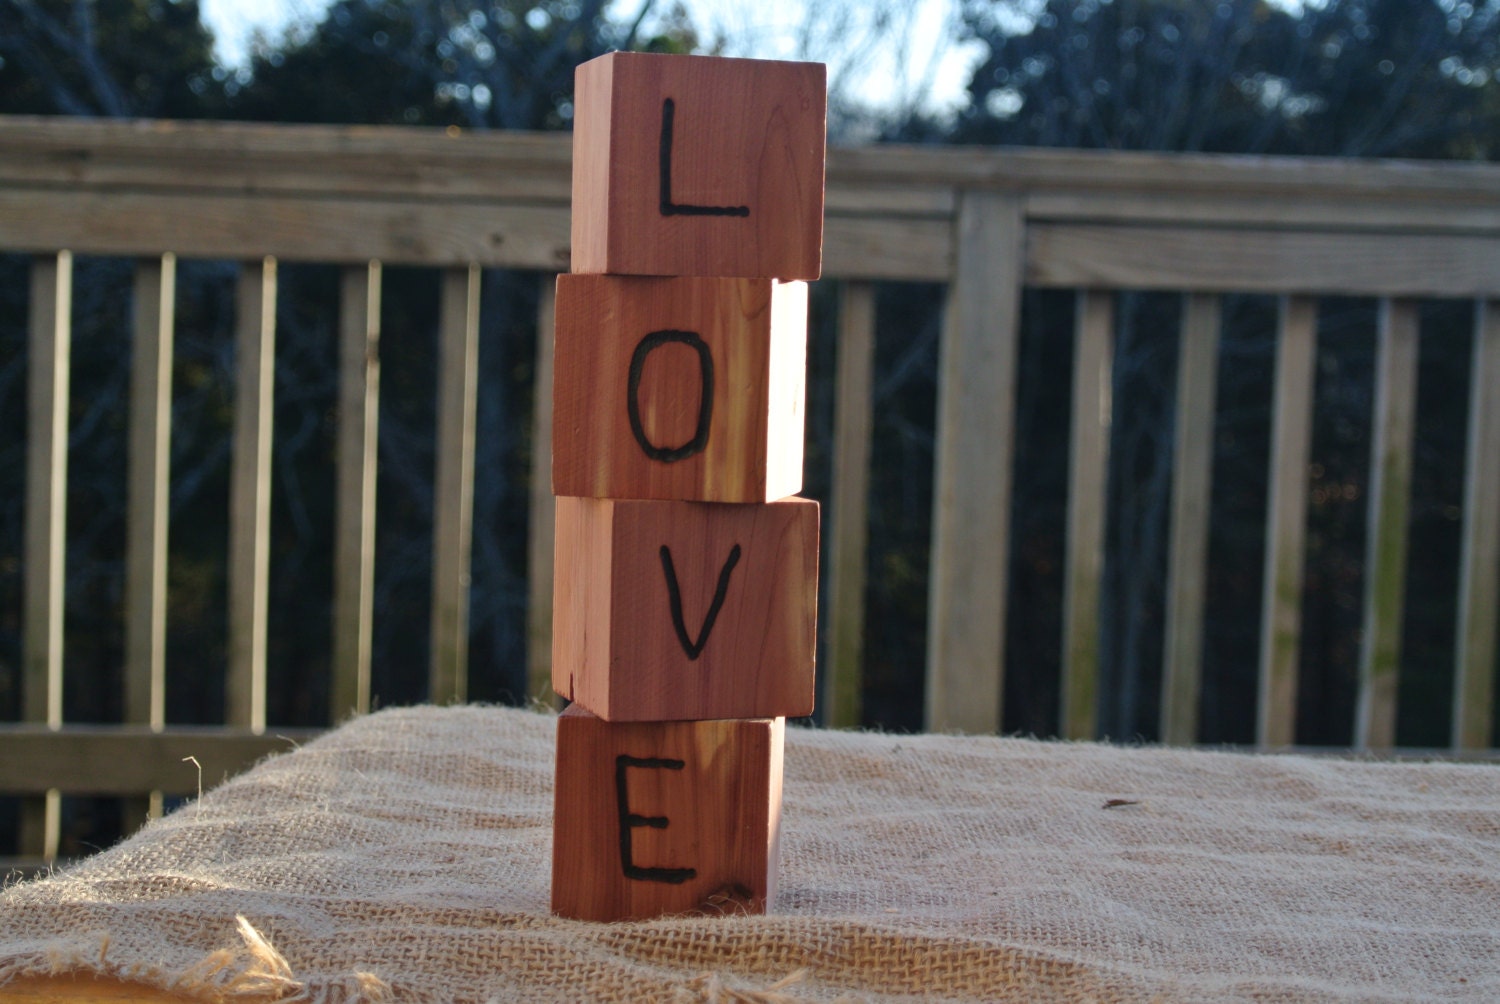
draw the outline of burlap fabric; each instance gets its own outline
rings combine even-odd
[[[125,976],[213,1001],[251,995],[315,1001],[1272,1000],[1500,1000],[1500,767],[1353,762],[1003,739],[788,731],[781,899],[771,917],[695,917],[603,926],[548,917],[554,717],[510,709],[402,709],[371,715],[226,784],[118,847],[46,880],[14,886],[0,896],[0,983],[17,975],[82,970]]]

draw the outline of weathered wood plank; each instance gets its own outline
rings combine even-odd
[[[272,753],[285,752],[318,736],[317,729],[278,729],[276,735],[257,734],[241,728],[169,726],[159,731],[144,725],[118,726],[69,725],[57,730],[35,725],[0,725],[0,744],[8,753],[0,759],[0,791],[36,795],[51,786],[72,795],[124,796],[159,790],[178,797],[199,792],[199,768],[185,758],[194,757],[201,766],[202,787],[206,789]],[[39,762],[49,766],[44,775],[35,768]]]
[[[1071,739],[1095,739],[1098,716],[1097,702],[1100,665],[1100,601],[1103,570],[1107,497],[1109,444],[1112,415],[1112,388],[1114,325],[1113,294],[1088,290],[1078,295],[1076,308],[1065,573],[1063,605],[1061,736]]]
[[[832,727],[851,728],[861,725],[861,696],[868,524],[868,502],[873,411],[873,385],[875,342],[875,288],[871,283],[845,283],[840,288],[833,469],[828,540],[828,607],[826,635],[827,669],[825,673],[824,721]]]
[[[58,187],[132,186],[171,181],[206,190],[249,191],[319,191],[568,201],[572,144],[567,133],[489,133],[422,128],[187,122],[113,122],[6,116],[0,125],[0,188],[25,180],[50,181]],[[1091,150],[1005,150],[884,144],[828,150],[829,189],[872,185],[908,191],[920,185],[1011,192],[1081,191],[1108,195],[1157,194],[1167,198],[1259,198],[1269,209],[1286,196],[1338,203],[1495,204],[1500,194],[1500,168],[1490,164],[1176,154]]]
[[[32,262],[28,343],[28,434],[24,532],[24,570],[22,719],[56,729],[62,725],[62,661],[65,567],[65,533],[72,290],[72,254],[62,250]],[[60,833],[60,795],[50,787],[22,803],[19,841],[21,854],[51,859],[56,856]]]
[[[569,213],[566,206],[422,201],[416,198],[392,199],[266,197],[249,194],[62,192],[39,190],[0,191],[0,215],[7,223],[7,244],[18,250],[70,247],[93,254],[147,255],[171,246],[179,256],[233,259],[269,255],[285,261],[355,263],[374,258],[392,263],[463,266],[472,262],[489,267],[555,269],[567,266]]]
[[[528,551],[527,671],[529,696],[534,701],[555,707],[559,702],[551,687],[555,528],[555,504],[551,486],[556,276],[551,273],[540,276],[531,451]]]
[[[175,255],[167,254],[138,262],[134,280],[133,331],[128,454],[124,702],[125,720],[159,729],[165,725],[165,665],[167,558],[173,339],[175,304]],[[155,791],[127,800],[123,808],[125,833],[131,832],[161,810],[161,793]]]
[[[829,149],[829,185],[886,183],[913,180],[1000,193],[1067,191],[1122,195],[1154,193],[1166,198],[1259,197],[1269,203],[1286,196],[1318,197],[1351,205],[1383,202],[1496,204],[1500,199],[1500,168],[1493,164],[1378,161],[1335,158],[1244,156],[1124,151],[963,148],[884,144]]]
[[[175,274],[175,257],[170,253],[138,263],[135,273],[127,515],[125,707],[125,720],[159,729],[165,722],[165,657],[167,552]]]
[[[1213,229],[1176,226],[1108,226],[1041,223],[1028,227],[1028,281],[1037,286],[1088,287],[1286,294],[1309,293],[1398,296],[1478,296],[1500,288],[1500,236],[1405,234],[1322,233],[1234,228]]]
[[[897,182],[867,184],[857,178],[842,184],[830,184],[825,191],[825,215],[829,218],[836,216],[929,217],[952,218],[957,202],[957,193],[951,186],[940,184],[929,185],[915,179]]]
[[[236,291],[236,388],[231,480],[229,567],[229,663],[226,684],[226,723],[259,733],[266,727],[266,646],[269,579],[270,506],[274,402],[275,314],[277,291],[277,261],[272,257],[242,264]]]
[[[1419,316],[1415,301],[1382,299],[1378,334],[1363,613],[1358,696],[1355,729],[1355,746],[1386,751],[1395,745],[1398,680],[1401,652],[1416,395]]]
[[[569,214],[566,206],[389,200],[149,193],[66,193],[40,190],[0,191],[0,218],[7,220],[7,248],[34,252],[64,246],[103,255],[148,255],[170,246],[182,257],[229,258],[270,255],[282,260],[353,263],[373,257],[391,263],[531,269],[554,272],[569,265]],[[947,219],[830,216],[824,229],[824,275],[936,281],[948,278],[952,268],[951,225]]]
[[[370,666],[373,624],[374,551],[380,367],[379,358],[381,263],[373,260],[364,266],[344,269],[341,285],[339,404],[334,602],[333,677],[329,714],[334,722],[370,710]]]
[[[1000,725],[1009,522],[1014,444],[1014,406],[1024,230],[1022,207],[1017,199],[985,194],[966,194],[960,206],[954,255],[960,269],[948,293],[940,358],[927,649],[926,724],[930,730],[997,731]]]
[[[948,281],[955,273],[954,225],[949,220],[843,217],[830,215],[825,221],[823,278],[888,279],[907,281]]]
[[[1497,648],[1500,644],[1496,621],[1500,605],[1500,300],[1490,299],[1477,302],[1472,362],[1458,619],[1452,741],[1456,750],[1474,751],[1495,745],[1492,722]]]
[[[1152,189],[1119,191],[1037,188],[1027,198],[1028,217],[1039,222],[1126,225],[1206,226],[1263,230],[1269,228],[1308,232],[1319,230],[1359,233],[1375,238],[1403,230],[1431,233],[1492,234],[1500,227],[1500,204],[1466,200],[1351,200],[1333,193],[1291,188],[1272,197],[1259,193],[1201,193]]]
[[[443,276],[440,328],[437,450],[434,501],[434,547],[429,678],[429,699],[437,703],[462,702],[467,698],[470,562],[471,557],[478,343],[481,273],[477,266],[450,269]]]
[[[24,569],[22,719],[56,729],[62,725],[62,662],[65,568],[65,536],[72,288],[72,254],[65,250],[34,260],[31,269],[30,310],[28,337],[28,434],[24,536]],[[60,837],[61,801],[59,791],[49,786],[36,798],[22,801],[18,848],[23,855],[55,859]]]
[[[430,197],[541,200],[566,205],[570,194],[571,137],[567,133],[477,132],[435,128],[171,121],[68,120],[49,117],[5,116],[0,126],[0,188],[30,182],[71,190],[98,188],[121,190],[176,187],[201,191]]]
[[[1302,297],[1286,297],[1281,300],[1274,393],[1261,628],[1257,744],[1262,747],[1285,747],[1294,743],[1306,519],[1307,474],[1310,445],[1317,316],[1316,300]]]
[[[1221,324],[1219,297],[1209,294],[1189,294],[1185,297],[1180,335],[1174,439],[1174,476],[1168,573],[1160,730],[1163,742],[1186,746],[1197,741],[1201,687],[1204,604],[1206,585],[1217,375],[1217,351]]]
[[[24,558],[25,570],[23,720],[58,726],[62,720],[62,664],[65,526],[71,327],[72,254],[66,250],[32,262],[28,356],[28,430]]]

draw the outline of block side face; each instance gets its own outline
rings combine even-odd
[[[805,376],[806,309],[804,283],[802,312],[784,306],[782,285],[766,279],[720,278],[668,278],[568,275],[558,280],[554,394],[553,485],[559,494],[628,499],[763,502],[794,493],[801,486],[801,399]],[[796,412],[794,420],[772,412]]]
[[[616,502],[612,564],[614,607],[610,637],[611,721],[637,721],[806,716],[813,709],[819,511],[816,502],[794,498],[766,504],[729,506],[679,502]]]
[[[600,715],[610,715],[608,658],[612,616],[611,594],[609,590],[613,509],[592,499],[557,497],[556,510],[552,683],[554,692]]]
[[[616,52],[608,65],[612,78],[609,202],[596,208],[607,213],[606,261],[574,256],[574,271],[640,275],[706,275],[815,279],[820,275],[826,146],[826,70],[821,64]]]
[[[784,768],[784,741],[786,721],[784,717],[771,720],[769,733],[770,765],[768,769],[768,786],[765,794],[767,807],[767,883],[765,908],[768,913],[775,908],[779,886],[780,846]]]
[[[575,271],[602,271],[609,259],[607,210],[610,202],[610,140],[613,111],[612,90],[615,52],[579,64],[573,72],[573,208],[570,226],[572,245],[570,267]]]
[[[797,494],[802,488],[804,459],[808,288],[805,282],[775,283],[772,294],[768,387],[766,471],[766,494],[769,499],[778,499]]]
[[[599,921],[638,919],[693,912],[764,911],[770,882],[771,799],[779,789],[780,736],[773,721],[755,720],[637,724],[610,723],[571,708],[559,718],[555,797],[552,910],[563,916]]]

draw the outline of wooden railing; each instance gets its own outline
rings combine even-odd
[[[0,119],[0,251],[32,254],[25,564],[23,723],[0,727],[0,792],[30,796],[25,847],[47,856],[56,848],[57,793],[190,793],[199,775],[180,761],[193,756],[210,779],[301,736],[266,723],[266,613],[272,378],[277,261],[314,261],[342,265],[333,717],[368,709],[381,263],[442,267],[430,698],[464,699],[479,273],[484,268],[535,270],[541,283],[530,558],[530,681],[544,693],[550,656],[551,500],[548,481],[552,275],[568,267],[569,138],[561,135],[464,134],[411,130]],[[1094,737],[1099,670],[1101,586],[1115,291],[1164,290],[1183,293],[1161,738],[1177,744],[1196,741],[1220,295],[1263,292],[1280,296],[1257,740],[1265,748],[1293,745],[1316,296],[1339,293],[1380,298],[1378,385],[1357,745],[1392,747],[1413,420],[1416,297],[1472,299],[1475,319],[1453,723],[1455,748],[1489,748],[1500,593],[1500,167],[883,147],[830,151],[824,277],[840,285],[833,483],[826,517],[827,637],[823,703],[832,724],[858,723],[877,280],[945,282],[931,543],[926,716],[930,728],[995,732],[1001,711],[1020,296],[1024,286],[1077,289],[1060,735]],[[240,261],[231,517],[227,725],[213,729],[167,727],[163,715],[166,501],[175,264],[181,257]],[[75,253],[137,258],[131,403],[125,726],[70,726],[62,720],[62,603],[71,262]]]

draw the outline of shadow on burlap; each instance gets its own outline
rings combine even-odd
[[[110,850],[48,879],[13,886],[0,896],[0,978],[93,972],[216,1000],[400,1001],[1211,1000],[1500,1000],[1500,767],[1355,762],[990,738],[861,734],[788,730],[780,899],[770,917],[693,917],[603,926],[548,916],[554,717],[500,708],[399,709],[361,718],[298,751],[271,759]]]

